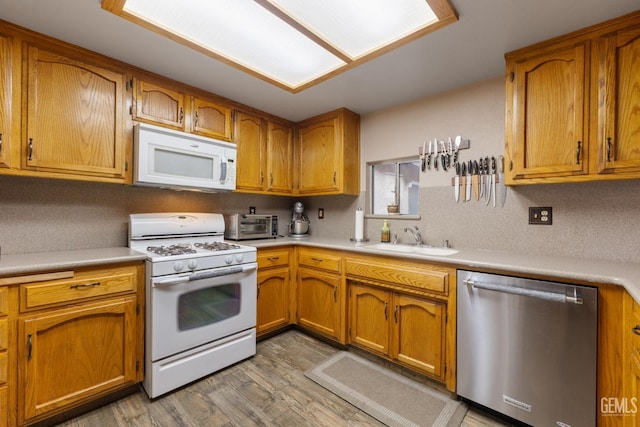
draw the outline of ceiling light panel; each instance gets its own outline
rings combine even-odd
[[[425,0],[325,0],[319,1],[297,0],[267,0],[284,13],[354,60],[420,30],[437,21],[436,15]]]
[[[126,0],[124,11],[177,35],[192,43],[224,57],[233,59],[236,63],[288,86],[295,87],[326,74],[344,65],[343,61],[324,49],[252,0],[183,0],[179,2],[171,0]]]

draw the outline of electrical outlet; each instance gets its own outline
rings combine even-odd
[[[552,225],[552,207],[529,207],[529,224],[546,225]]]
[[[250,206],[249,209],[249,214],[255,214],[256,212],[256,207],[254,206]]]
[[[323,208],[319,208],[318,211],[318,217],[319,219],[323,219],[324,217],[324,210]]]

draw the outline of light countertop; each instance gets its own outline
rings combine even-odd
[[[327,238],[311,236],[302,239],[288,237],[273,239],[242,241],[238,243],[254,246],[258,248],[275,247],[285,245],[307,246],[399,257],[443,263],[462,269],[479,270],[497,270],[507,273],[533,275],[556,278],[560,281],[567,280],[573,280],[587,284],[591,283],[610,284],[622,286],[629,292],[636,301],[640,302],[640,263],[605,261],[557,256],[544,256],[484,250],[465,249],[451,248],[459,251],[455,254],[444,256],[422,255],[423,254],[391,252],[370,247],[379,242],[373,241],[362,243],[355,243],[345,239]]]
[[[0,260],[0,276],[5,276],[27,274],[45,271],[51,271],[89,266],[119,263],[133,261],[142,261],[146,259],[146,255],[130,249],[126,247],[113,247],[111,248],[83,249],[75,250],[6,255],[1,255]]]

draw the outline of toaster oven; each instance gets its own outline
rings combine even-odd
[[[269,238],[273,238],[277,237],[277,216],[273,215],[249,214],[232,214],[230,215],[224,215],[225,227],[224,235],[226,239],[235,240],[245,240]]]

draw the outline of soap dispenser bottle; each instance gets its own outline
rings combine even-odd
[[[388,225],[388,222],[385,218],[381,231],[381,242],[384,243],[389,243],[390,241],[390,229]]]

